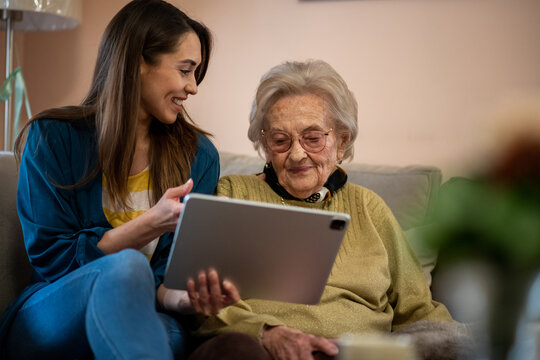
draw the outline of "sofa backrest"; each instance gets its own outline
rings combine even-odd
[[[375,192],[386,202],[404,231],[405,236],[409,244],[415,253],[423,269],[427,282],[431,284],[431,274],[436,264],[437,254],[435,250],[428,248],[424,245],[422,232],[425,224],[429,223],[433,214],[442,178],[440,169],[432,166],[422,166],[416,165],[401,167],[397,166],[373,165],[354,163],[346,163],[341,165],[348,175],[348,181],[365,187]],[[220,152],[221,176],[232,174],[253,174],[263,172],[264,161],[259,157]]]
[[[387,204],[404,230],[408,230],[426,223],[432,215],[442,179],[441,170],[432,166],[424,166],[416,165],[403,167],[395,166],[384,166],[353,163],[346,163],[341,166],[348,173],[348,181],[369,188],[379,195]],[[240,155],[223,152],[220,155],[221,176],[232,174],[252,174],[262,172],[265,161],[255,156]]]
[[[0,152],[0,314],[28,283],[30,276],[30,265],[25,251],[21,228],[17,213],[16,204],[16,194],[18,174],[18,168],[12,152]]]
[[[342,165],[348,174],[349,181],[366,187],[374,191],[384,199],[405,231],[411,245],[416,252],[428,278],[435,261],[433,254],[422,255],[422,249],[415,249],[415,242],[412,233],[429,218],[435,202],[441,180],[441,173],[438,168],[427,166],[412,166],[404,167],[378,166],[352,163]],[[31,270],[24,246],[21,228],[16,209],[16,194],[18,171],[13,154],[9,152],[0,152],[0,311],[0,315],[28,282]],[[257,156],[238,155],[224,152],[220,154],[221,176],[229,174],[254,174],[262,171],[265,162]]]

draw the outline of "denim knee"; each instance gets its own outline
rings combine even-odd
[[[129,283],[134,281],[140,283],[147,283],[153,286],[154,282],[153,273],[148,260],[146,256],[137,250],[131,249],[126,249],[116,253],[106,256],[105,264],[102,268],[102,276],[107,278],[113,283]]]
[[[119,358],[132,359],[152,358],[161,359],[167,359],[172,358],[171,344],[165,327],[157,313],[155,304],[156,298],[154,278],[148,259],[140,252],[133,250],[124,250],[99,260],[99,277],[95,283],[92,296],[89,300],[86,315],[86,330],[89,343],[97,359],[115,359]]]

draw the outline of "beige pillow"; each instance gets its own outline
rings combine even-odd
[[[405,236],[408,242],[420,263],[429,286],[431,286],[432,278],[431,273],[436,265],[438,252],[437,251],[425,245],[425,240],[424,233],[426,229],[434,225],[426,225],[412,228],[408,230],[404,231]]]

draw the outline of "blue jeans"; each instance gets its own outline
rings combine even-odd
[[[147,258],[136,250],[125,250],[118,253],[109,255],[94,261],[74,271],[32,295],[20,309],[11,327],[8,340],[8,351],[10,358],[21,359],[51,358],[58,359],[84,359],[88,358],[105,359],[169,359],[183,357],[185,348],[185,334],[180,324],[172,317],[156,310],[154,278]]]

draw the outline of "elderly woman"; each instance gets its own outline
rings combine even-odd
[[[347,182],[347,174],[338,166],[342,161],[352,157],[354,141],[357,135],[357,102],[344,81],[332,67],[323,61],[289,62],[272,68],[262,79],[255,98],[250,118],[249,137],[256,149],[263,152],[267,161],[262,173],[255,175],[232,175],[219,179],[217,195],[249,200],[347,213],[351,216],[351,223],[342,244],[319,305],[305,305],[255,299],[244,299],[214,315],[200,320],[197,332],[202,335],[213,335],[237,332],[246,334],[260,342],[260,358],[291,359],[331,358],[339,353],[335,339],[344,333],[393,332],[421,320],[432,322],[452,322],[451,317],[445,306],[432,300],[430,290],[419,264],[405,240],[400,227],[389,209],[377,195],[368,189]],[[226,340],[220,342],[221,335],[206,342],[192,354],[192,358],[224,358],[227,351]]]

